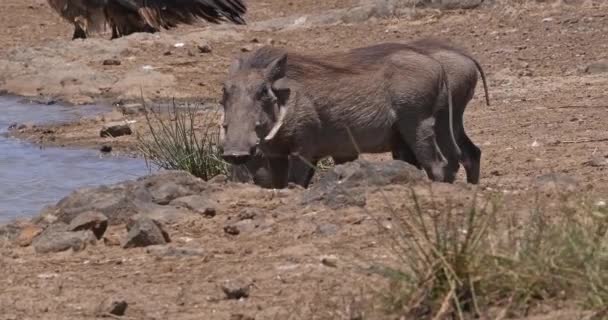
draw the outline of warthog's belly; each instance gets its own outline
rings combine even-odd
[[[348,157],[362,153],[379,153],[391,151],[391,139],[393,132],[390,127],[382,128],[367,128],[364,130],[354,128],[349,131],[343,130],[331,132],[327,132],[320,137],[320,143],[319,148],[323,156]]]

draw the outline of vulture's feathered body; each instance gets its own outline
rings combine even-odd
[[[166,29],[172,28],[181,23],[190,25],[200,18],[212,23],[219,23],[227,21],[237,24],[246,24],[242,16],[246,13],[246,8],[242,0],[48,0],[49,5],[66,20],[74,25],[75,29],[73,39],[86,38],[90,31],[101,31],[107,24],[112,32],[112,39],[136,32],[158,32],[161,28]]]

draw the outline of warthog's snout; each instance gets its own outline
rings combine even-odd
[[[222,154],[222,158],[226,161],[232,164],[236,165],[240,165],[244,164],[250,160],[252,156],[253,152],[245,152],[231,151],[227,151]]]

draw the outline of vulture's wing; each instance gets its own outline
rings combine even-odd
[[[51,8],[55,10],[61,17],[70,23],[74,23],[76,18],[83,18],[89,21],[88,27],[92,30],[99,30],[105,25],[105,18],[103,10],[108,0],[47,0],[47,1]]]
[[[247,9],[242,0],[110,0],[118,3],[123,7],[131,11],[137,11],[149,25],[158,29],[173,27],[179,23],[190,24],[194,23],[198,19],[203,19],[212,23],[219,23],[226,20],[236,24],[246,24],[242,16],[246,13]]]

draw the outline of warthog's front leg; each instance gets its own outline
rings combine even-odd
[[[289,158],[287,157],[272,157],[268,158],[269,169],[272,181],[272,187],[278,189],[286,188],[288,181]]]
[[[316,167],[318,160],[314,159],[310,159],[299,154],[292,154],[290,159],[289,172],[289,177],[288,181],[299,185],[305,188],[307,188],[314,175]]]

